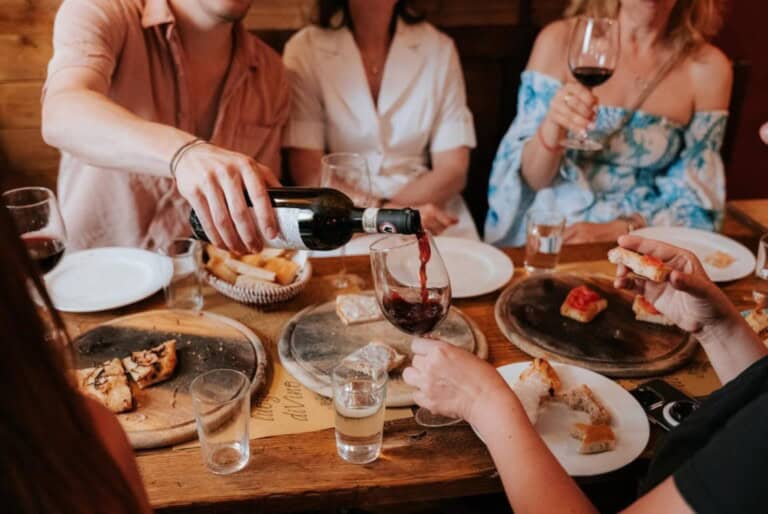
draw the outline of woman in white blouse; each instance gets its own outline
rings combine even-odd
[[[320,159],[325,153],[354,152],[364,155],[370,167],[372,191],[379,205],[388,207],[411,206],[421,210],[423,224],[431,233],[478,239],[477,230],[461,195],[466,183],[470,149],[475,146],[475,133],[471,114],[466,105],[465,87],[458,56],[451,39],[415,16],[405,0],[318,0],[316,25],[304,28],[286,44],[284,61],[292,83],[294,96],[292,114],[286,130],[284,146],[289,148],[291,174],[298,185],[312,186],[320,183]]]

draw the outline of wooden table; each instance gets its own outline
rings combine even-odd
[[[768,233],[768,200],[762,199],[753,199],[751,200],[737,200],[728,202],[727,206],[729,217],[736,220],[742,224],[762,234]]]
[[[279,512],[360,505],[387,504],[473,495],[501,491],[501,486],[495,468],[485,448],[466,424],[427,431],[409,419],[388,423],[386,427],[383,456],[373,464],[360,466],[343,463],[336,454],[333,430],[255,440],[251,441],[251,462],[241,473],[223,477],[205,471],[198,448],[179,450],[167,449],[138,453],[138,461],[152,505],[161,512]],[[494,305],[499,292],[476,298],[455,301],[455,305],[476,321],[487,337],[490,352],[489,360],[497,366],[530,358],[506,340],[497,326],[494,317]],[[158,295],[142,303],[120,311],[91,315],[66,315],[67,324],[76,333],[94,324],[117,316],[162,306],[162,298]],[[564,263],[604,259],[610,244],[567,246],[561,255]],[[742,306],[751,299],[751,278],[722,286],[731,299]],[[314,260],[315,280],[336,272],[340,263],[337,258]],[[348,267],[352,273],[371,278],[368,257],[348,258]],[[757,234],[738,226],[732,233],[751,248],[755,247]],[[210,291],[206,297],[206,308],[225,309],[230,301]],[[308,302],[300,297],[279,309],[298,309]],[[246,323],[258,330],[259,311],[254,308]],[[517,265],[522,262],[522,249],[505,250]]]

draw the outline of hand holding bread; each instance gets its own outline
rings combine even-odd
[[[643,296],[657,310],[682,329],[691,332],[698,332],[706,328],[740,316],[723,292],[709,279],[697,257],[691,252],[657,241],[647,239],[637,236],[627,235],[618,239],[619,248],[612,250],[609,258],[618,264],[615,286]]]

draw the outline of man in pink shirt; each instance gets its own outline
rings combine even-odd
[[[250,8],[251,0],[64,0],[56,17],[53,42],[54,50],[43,95],[43,138],[62,152],[59,179],[59,197],[72,248],[114,245],[156,248],[177,237],[189,235],[188,214],[194,207],[213,243],[239,251],[260,250],[263,236],[274,237],[278,229],[265,187],[278,186],[281,133],[290,111],[290,91],[279,55],[247,32],[240,22]],[[253,201],[254,209],[246,208],[244,189]]]

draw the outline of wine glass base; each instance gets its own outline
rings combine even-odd
[[[574,150],[587,151],[598,151],[602,149],[603,145],[596,141],[589,139],[584,139],[566,138],[560,142],[560,145],[566,148]]]
[[[415,416],[416,423],[424,427],[434,428],[455,425],[463,420],[460,418],[452,418],[435,414],[424,408],[419,408]]]

